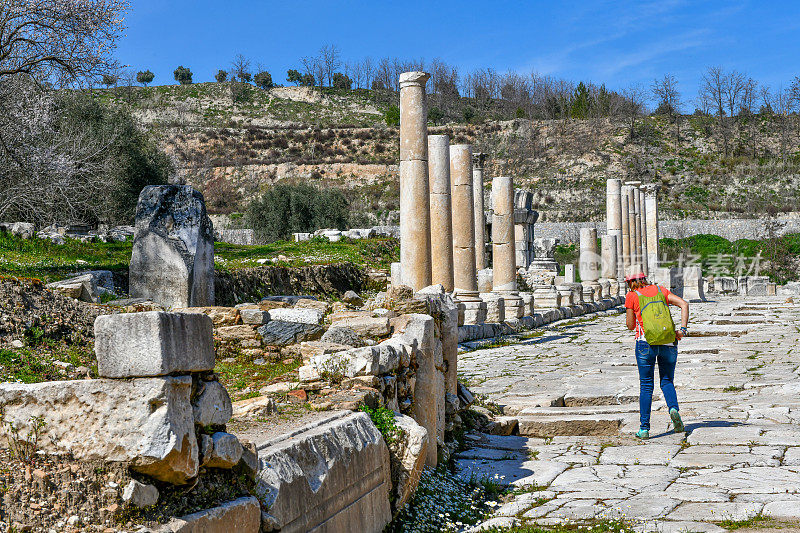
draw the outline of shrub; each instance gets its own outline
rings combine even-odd
[[[220,83],[225,82],[227,79],[228,75],[227,71],[220,69],[219,69],[215,76],[216,81]]]
[[[390,105],[387,110],[385,114],[385,121],[388,126],[399,126],[400,122],[400,112],[399,107],[394,105]]]
[[[246,217],[249,227],[253,228],[259,238],[267,242],[290,238],[291,234],[297,232],[309,232],[321,228],[333,228],[342,229],[346,228],[348,216],[348,204],[342,192],[337,189],[319,189],[309,185],[276,185],[267,190],[265,194],[251,203],[247,210]]]
[[[299,71],[295,69],[289,69],[287,72],[287,81],[291,83],[295,83],[297,85],[301,84],[303,80],[303,77]]]
[[[111,74],[102,74],[102,84],[108,88],[112,86],[116,86],[119,79],[119,77],[115,75]]]
[[[255,74],[254,79],[255,85],[260,88],[265,90],[273,87],[274,86],[271,74],[265,71],[262,71]]]
[[[302,75],[301,85],[309,87],[311,87],[315,86],[316,82],[315,77],[311,74],[310,73]]]
[[[339,89],[345,89],[350,90],[352,86],[352,80],[346,75],[338,72],[333,74],[333,87]]]
[[[363,404],[361,410],[369,415],[373,423],[382,435],[387,445],[391,445],[397,441],[401,435],[402,430],[396,425],[394,411],[386,407],[380,407],[373,409]]]
[[[137,82],[142,84],[142,85],[146,86],[154,80],[155,74],[148,70],[143,71],[139,71],[136,76]]]
[[[180,66],[175,69],[174,74],[174,80],[183,85],[192,84],[192,79],[193,75],[190,69],[182,66]]]

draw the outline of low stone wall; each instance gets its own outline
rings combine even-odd
[[[225,243],[239,245],[256,245],[255,234],[254,229],[215,229],[214,234],[215,241]]]
[[[741,239],[760,239],[764,237],[765,229],[765,221],[758,219],[721,219],[717,220],[695,219],[687,220],[661,220],[659,224],[660,238],[672,238],[679,239],[701,234],[708,234],[720,236],[730,241]],[[606,222],[544,222],[535,224],[535,238],[557,238],[563,243],[578,243],[580,228],[591,227],[596,228],[599,234],[604,234],[606,230]],[[777,221],[785,224],[778,233],[780,234],[800,232],[800,217],[794,216],[777,217]]]
[[[216,306],[230,306],[249,301],[257,301],[267,296],[291,294],[306,294],[332,296],[338,297],[349,290],[360,292],[366,282],[365,272],[360,268],[350,263],[329,265],[316,265],[297,268],[290,268],[274,266],[266,266],[240,269],[233,271],[216,271],[215,284]]]

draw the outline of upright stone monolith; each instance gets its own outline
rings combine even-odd
[[[623,277],[624,267],[623,263],[622,238],[622,212],[621,189],[622,184],[621,179],[613,178],[607,180],[607,196],[606,201],[607,229],[606,234],[616,236],[617,248],[617,257],[615,264],[617,265],[618,271],[615,277],[619,278]]]
[[[465,306],[464,324],[484,323],[486,315],[486,305],[479,298],[475,265],[475,226],[472,175],[472,161],[470,144],[450,145],[450,164],[453,240],[454,276],[454,297]]]
[[[649,184],[645,189],[646,217],[645,221],[647,237],[647,257],[648,269],[651,273],[658,267],[659,249],[659,229],[657,196],[658,186],[654,184]]]
[[[492,196],[493,219],[492,223],[493,259],[493,292],[501,296],[505,302],[505,314],[507,319],[521,318],[524,314],[524,303],[517,290],[517,275],[514,227],[514,199],[515,193],[512,177],[495,177],[492,181]]]
[[[430,76],[423,72],[407,72],[400,75],[400,241],[401,270],[404,283],[416,291],[431,285],[430,205],[428,171],[427,114],[425,85]]]
[[[609,282],[609,291],[608,296],[617,296],[619,289],[618,276],[619,272],[618,265],[618,235],[614,234],[606,234],[601,237],[601,280]]]
[[[486,233],[484,195],[484,167],[486,158],[486,154],[481,152],[476,152],[472,154],[472,180],[474,209],[473,213],[474,219],[475,244],[476,272],[486,268]]]
[[[214,305],[214,251],[213,226],[207,214],[202,194],[189,186],[169,185],[146,186],[140,193],[136,211],[134,241],[129,269],[129,292],[131,297],[150,300],[168,309]]]
[[[637,217],[635,197],[637,196],[635,187],[629,185],[627,190],[628,196],[629,237],[630,241],[629,250],[629,262],[626,266],[630,274],[634,270],[636,270],[635,266],[638,262],[637,249],[638,236],[637,231]]]
[[[453,257],[453,243],[449,147],[449,137],[445,135],[433,135],[428,137],[428,165],[430,200],[432,285],[441,284],[447,292],[452,292],[454,288]]]

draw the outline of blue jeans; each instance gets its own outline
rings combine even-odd
[[[669,409],[678,409],[677,396],[673,382],[675,368],[677,360],[677,345],[673,344],[651,346],[644,339],[636,341],[636,357],[640,383],[640,424],[641,428],[649,431],[652,397],[654,386],[654,372],[656,361],[658,365],[660,380],[660,386],[666,402]]]

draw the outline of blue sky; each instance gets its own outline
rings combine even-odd
[[[788,85],[800,72],[800,2],[783,0],[703,1],[666,0],[657,2],[603,1],[438,1],[416,2],[305,0],[281,1],[134,0],[126,20],[128,28],[117,49],[117,58],[134,70],[149,68],[156,74],[155,84],[173,83],[172,70],[181,63],[193,71],[195,81],[211,81],[218,68],[229,68],[233,57],[240,52],[272,73],[274,81],[285,84],[285,70],[299,67],[299,57],[312,55],[324,44],[337,44],[345,59],[390,57],[440,59],[466,70],[488,66],[500,71],[539,72],[578,81],[589,80],[617,89],[636,82],[649,86],[654,78],[668,72],[676,76],[687,107],[691,106],[704,68],[714,65],[741,71],[774,88]]]

